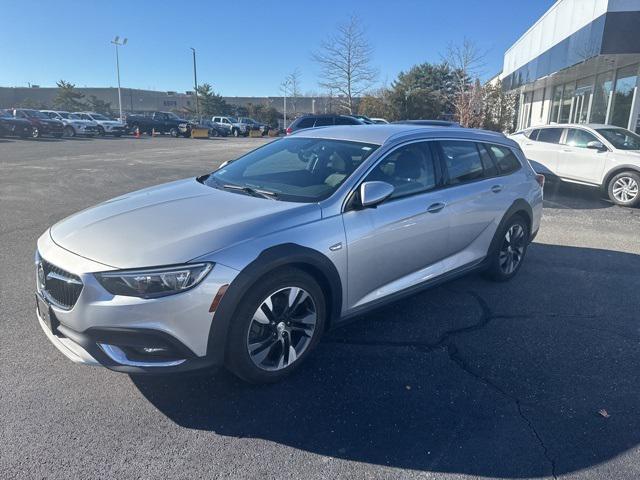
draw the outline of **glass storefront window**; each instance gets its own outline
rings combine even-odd
[[[607,109],[611,92],[613,87],[613,71],[608,71],[597,76],[596,80],[594,97],[591,112],[590,122],[604,124],[606,120]]]
[[[588,118],[588,110],[591,99],[593,89],[594,77],[589,77],[578,80],[574,95],[575,99],[574,100],[573,113],[571,122],[576,123],[586,123]]]
[[[639,65],[637,64],[618,70],[614,91],[611,117],[609,123],[620,127],[627,128],[629,124],[629,120],[634,93],[637,81],[637,77]]]
[[[575,88],[573,83],[565,84],[563,93],[558,123],[568,123],[570,119],[571,109],[572,102]]]
[[[549,121],[551,123],[556,122],[557,124],[559,113],[560,108],[560,104],[562,97],[562,85],[557,85],[559,86],[554,87],[552,98],[552,102],[551,115]]]

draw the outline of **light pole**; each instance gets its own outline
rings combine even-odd
[[[290,79],[286,79],[288,80],[283,81],[281,85],[281,88],[284,94],[284,113],[283,115],[284,127],[285,131],[287,127],[287,89],[291,82]]]
[[[117,74],[118,88],[119,114],[120,121],[123,121],[122,108],[121,87],[120,82],[119,59],[118,47],[126,45],[127,41],[127,38],[124,38],[121,43],[118,35],[110,42],[115,45],[116,57]]]
[[[197,78],[196,57],[196,50],[192,47],[190,47],[193,53],[193,60],[194,82],[194,88],[196,107],[196,116],[199,121],[199,114],[198,95],[198,90],[197,92],[198,85]]]

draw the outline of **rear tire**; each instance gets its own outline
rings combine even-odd
[[[178,137],[179,131],[178,133],[178,129],[174,127],[169,130],[170,136],[174,138]]]
[[[323,291],[313,277],[303,271],[293,268],[284,268],[271,273],[253,285],[239,303],[230,327],[227,340],[226,367],[246,382],[259,384],[276,382],[287,376],[295,370],[319,342],[326,323],[326,303]]]
[[[522,216],[514,214],[496,234],[497,241],[491,243],[496,245],[493,251],[488,254],[488,265],[484,275],[494,281],[502,282],[510,280],[517,274],[523,263],[529,243],[530,234],[528,224]]]
[[[640,205],[640,174],[633,171],[625,171],[614,176],[609,182],[607,186],[607,193],[612,202],[625,207],[636,207]]]

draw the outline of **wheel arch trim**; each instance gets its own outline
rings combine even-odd
[[[316,250],[293,243],[287,243],[268,248],[242,270],[229,286],[215,312],[209,332],[207,348],[207,357],[211,358],[214,364],[223,364],[225,359],[228,330],[236,310],[244,295],[258,280],[274,270],[284,267],[290,267],[299,268],[314,276],[327,296],[328,309],[327,327],[331,325],[335,319],[339,318],[342,306],[342,282],[339,274],[333,263],[323,254]]]
[[[607,191],[609,183],[616,175],[629,171],[633,172],[640,175],[640,166],[636,165],[628,164],[624,164],[622,165],[617,165],[608,172],[606,174],[602,183],[602,188]]]

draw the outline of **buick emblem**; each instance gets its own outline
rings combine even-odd
[[[46,281],[45,274],[42,262],[38,262],[37,272],[37,276],[39,285],[43,290],[45,287],[45,283]]]

